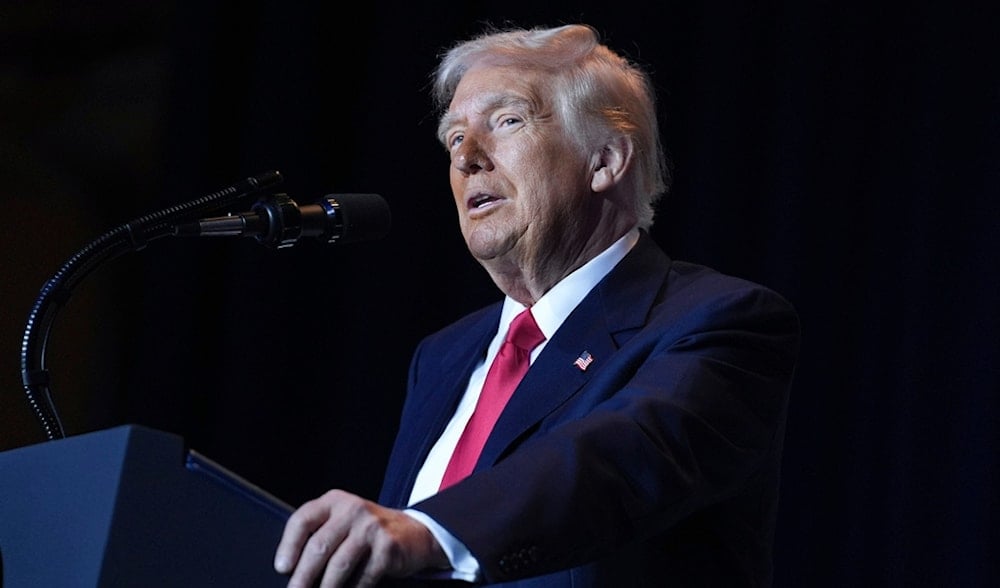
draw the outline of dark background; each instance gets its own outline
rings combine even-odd
[[[250,240],[162,240],[101,268],[78,287],[56,322],[47,356],[57,405],[70,435],[133,422],[183,435],[189,445],[294,505],[336,486],[375,497],[401,405],[409,356],[420,337],[500,296],[463,247],[447,183],[447,156],[437,143],[426,82],[441,48],[479,31],[483,22],[551,25],[582,21],[594,25],[610,44],[650,70],[660,95],[662,136],[676,166],[675,188],[661,206],[653,235],[672,255],[763,283],[788,296],[801,313],[804,339],[788,424],[776,559],[776,586],[985,586],[999,583],[1000,395],[999,289],[1000,81],[994,16],[984,3],[808,3],[578,2],[570,9],[547,8],[536,2],[371,2],[357,5],[266,1],[46,2],[0,5],[0,181],[4,227],[0,234],[0,450],[45,441],[21,391],[18,363],[21,334],[38,289],[71,255],[108,230],[143,215],[203,196],[250,175],[276,168],[287,178],[281,189],[303,204],[336,192],[375,192],[391,203],[394,221],[389,238],[368,244],[269,250]]]

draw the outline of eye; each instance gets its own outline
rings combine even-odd
[[[520,118],[513,116],[508,116],[500,119],[498,126],[501,127],[507,127],[515,125],[521,122]]]
[[[449,137],[448,141],[448,145],[449,149],[453,149],[459,145],[460,145],[464,138],[464,134],[460,133],[455,133]]]

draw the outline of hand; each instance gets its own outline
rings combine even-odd
[[[449,561],[440,546],[426,527],[401,511],[387,508],[340,490],[331,490],[322,496],[303,505],[294,512],[287,522],[276,552],[274,566],[279,573],[291,575],[288,588],[306,588],[315,585],[319,579],[322,588],[346,586],[373,587],[382,577],[404,577],[425,569],[449,567]]]

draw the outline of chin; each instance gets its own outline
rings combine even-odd
[[[489,262],[496,259],[499,255],[494,249],[478,247],[470,245],[468,247],[471,254],[475,259],[483,263]]]
[[[501,248],[501,242],[495,236],[493,231],[480,228],[464,234],[467,247],[472,255],[478,259],[489,259],[496,256]]]

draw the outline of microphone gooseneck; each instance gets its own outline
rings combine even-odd
[[[281,182],[283,178],[278,171],[268,171],[193,201],[166,209],[128,222],[102,235],[67,260],[44,285],[31,310],[22,339],[21,356],[21,373],[23,386],[30,405],[40,422],[48,439],[52,440],[66,437],[49,389],[50,380],[44,357],[50,331],[58,310],[67,302],[74,287],[85,277],[102,264],[129,251],[139,251],[151,241],[173,233],[173,226],[178,222],[228,205],[240,198],[271,187]]]
[[[373,194],[328,195],[315,204],[301,207],[285,194],[260,198],[249,213],[191,221],[207,213],[230,205],[240,198],[270,188],[284,180],[278,171],[269,171],[242,181],[205,197],[130,221],[100,236],[74,255],[45,283],[32,309],[23,335],[21,353],[21,376],[28,401],[49,440],[65,438],[65,432],[51,395],[49,374],[45,360],[47,341],[57,312],[68,300],[74,287],[102,264],[127,252],[141,250],[151,241],[168,235],[189,236],[219,236],[242,235],[255,237],[264,245],[277,248],[290,247],[306,236],[327,243],[350,243],[379,239],[388,233],[392,221],[388,205],[380,196]]]

